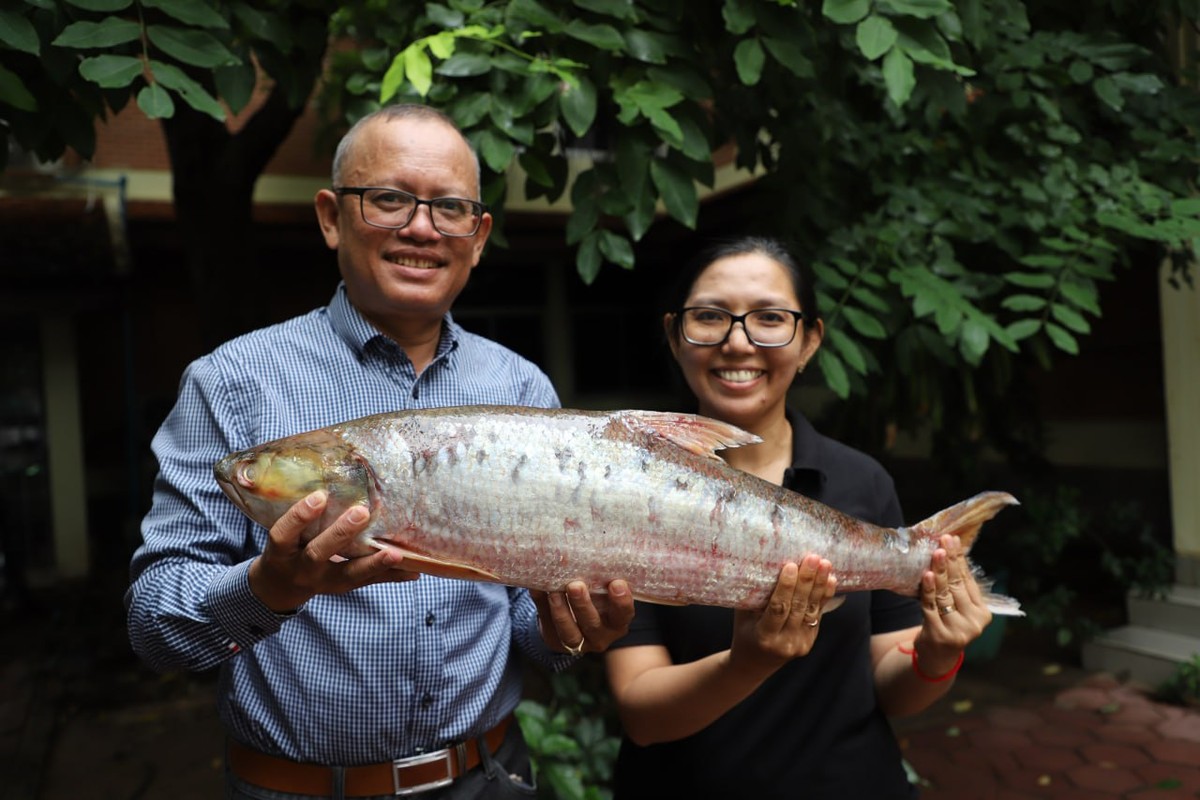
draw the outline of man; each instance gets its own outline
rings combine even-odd
[[[329,306],[233,340],[187,367],[177,401],[152,443],[160,469],[126,597],[131,640],[140,657],[157,669],[220,667],[219,714],[229,734],[227,774],[231,797],[291,796],[374,797],[419,792],[422,798],[505,796],[532,792],[527,751],[510,714],[521,696],[521,675],[514,648],[550,670],[566,667],[581,651],[599,652],[624,633],[634,610],[627,585],[614,580],[605,609],[595,606],[581,581],[550,596],[489,584],[416,576],[392,550],[348,561],[331,558],[367,524],[366,508],[349,509],[324,531],[314,530],[326,503],[319,491],[297,504],[268,532],[250,522],[219,492],[211,467],[226,452],[359,416],[391,410],[480,403],[556,407],[560,403],[545,374],[515,353],[460,328],[448,313],[484,249],[493,220],[479,201],[479,166],[471,147],[447,117],[425,106],[392,106],[359,121],[339,144],[333,163],[334,187],[317,192],[315,206],[324,241],[336,251],[342,281]]]

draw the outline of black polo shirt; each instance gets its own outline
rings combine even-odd
[[[869,636],[920,625],[922,618],[918,602],[884,591],[847,593],[845,605],[824,617],[815,646],[809,654],[782,667],[753,694],[701,732],[678,741],[642,747],[623,739],[613,782],[617,800],[646,797],[737,798],[913,798],[917,790],[908,783],[895,737],[877,702],[871,670]],[[784,485],[844,513],[878,525],[896,527],[903,521],[892,479],[875,459],[818,433],[802,415],[788,411],[793,431],[793,466],[785,473]],[[703,606],[675,607],[640,602],[630,632],[613,647],[664,644],[675,663],[687,663],[730,647],[734,614],[731,609]]]

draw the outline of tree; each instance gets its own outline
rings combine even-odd
[[[175,206],[191,280],[202,314],[205,338],[211,345],[255,325],[257,259],[252,231],[252,199],[255,182],[301,113],[317,82],[328,40],[329,4],[316,0],[216,3],[203,0],[25,0],[15,8],[0,10],[0,168],[8,158],[9,139],[46,162],[58,159],[68,147],[89,159],[95,149],[95,124],[134,101],[146,116],[161,120],[171,162]],[[245,110],[244,121],[235,129],[226,122]]]
[[[698,208],[696,185],[713,182],[713,150],[732,143],[740,166],[761,172],[754,195],[762,231],[789,231],[820,277],[828,340],[818,366],[837,394],[888,400],[902,424],[949,413],[951,393],[968,418],[977,417],[980,375],[1003,387],[1021,353],[1046,361],[1055,350],[1073,354],[1099,313],[1098,287],[1149,243],[1155,265],[1164,254],[1181,270],[1192,261],[1200,204],[1194,197],[1198,108],[1189,80],[1192,58],[1169,47],[1200,13],[1188,0],[1052,3],[1015,0],[734,0],[698,4],[680,0],[577,0],[571,2],[452,0],[419,4],[350,0],[333,12],[321,3],[181,0],[24,0],[17,11],[0,12],[0,114],[6,134],[46,158],[70,145],[87,155],[91,121],[135,96],[145,113],[166,117],[175,171],[183,177],[189,154],[202,154],[195,176],[237,173],[240,182],[198,201],[179,190],[179,218],[193,220],[223,198],[233,214],[248,218],[248,194],[264,151],[224,129],[218,97],[236,112],[248,99],[255,64],[276,81],[264,108],[293,111],[307,95],[328,31],[348,45],[331,51],[321,109],[339,125],[387,102],[421,99],[448,111],[475,142],[486,168],[485,198],[498,207],[510,163],[523,167],[527,196],[555,198],[568,191],[574,207],[564,231],[584,280],[593,280],[604,262],[633,269],[637,243],[662,214],[694,227]],[[585,143],[596,155],[569,183],[568,156]],[[205,275],[215,274],[229,251],[224,248],[196,262]],[[191,227],[195,235],[212,236],[212,220]],[[172,117],[171,97],[184,100]]]
[[[732,142],[740,166],[759,171],[753,216],[764,233],[788,232],[817,270],[828,337],[818,361],[825,380],[878,433],[885,420],[909,428],[926,421],[950,442],[981,438],[990,424],[1001,443],[1018,450],[1009,397],[1025,360],[1049,364],[1053,353],[1074,354],[1100,313],[1099,286],[1131,263],[1155,270],[1165,257],[1183,277],[1200,227],[1200,202],[1195,196],[1198,109],[1191,67],[1197,9],[1195,2],[1024,2],[1017,0],[829,0],[819,3],[753,0],[698,4],[675,0],[576,0],[569,6],[533,0],[488,4],[471,0],[450,0],[378,13],[373,5],[351,4],[335,17],[335,31],[362,44],[338,55],[332,66],[332,103],[353,118],[386,101],[423,99],[447,110],[474,140],[490,175],[485,195],[502,198],[507,167],[514,159],[524,168],[526,196],[555,198],[568,191],[574,208],[565,230],[584,280],[593,279],[604,262],[633,268],[637,243],[662,212],[685,226],[696,225],[697,185],[713,182],[712,151]],[[567,158],[580,141],[603,150],[568,184]]]

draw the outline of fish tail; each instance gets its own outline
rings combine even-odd
[[[982,525],[993,517],[1006,506],[1019,504],[1015,497],[1005,492],[991,491],[981,493],[938,512],[908,529],[912,537],[938,540],[944,533],[958,536],[966,552],[970,551],[978,537]],[[988,577],[981,568],[969,561],[972,571],[990,611],[995,615],[1012,616],[1024,616],[1018,600],[993,591],[994,580]]]

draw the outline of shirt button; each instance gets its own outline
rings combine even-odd
[[[428,611],[426,616],[424,621],[425,621],[426,626],[433,626],[435,619],[435,615],[432,611]]]
[[[422,698],[421,702],[423,707],[427,708],[431,706],[434,702],[434,698],[431,693],[426,693]]]

